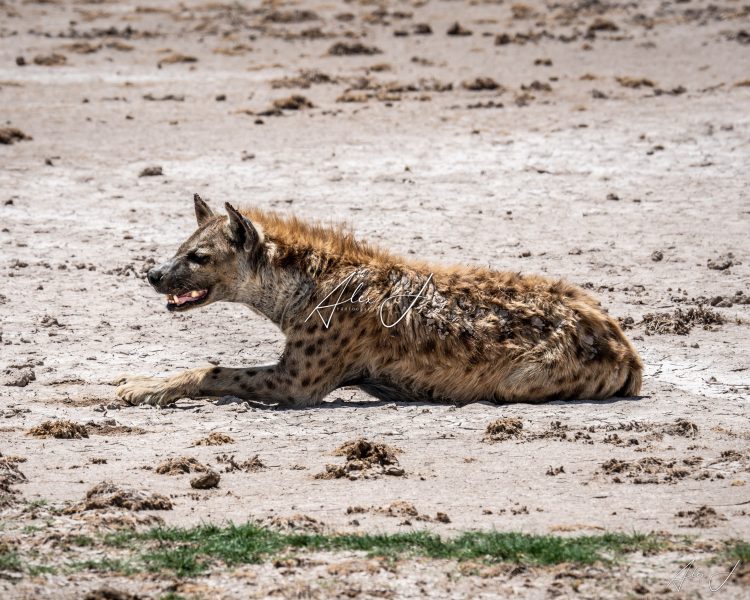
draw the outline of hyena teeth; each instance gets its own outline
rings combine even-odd
[[[195,291],[191,291],[190,296],[193,298],[198,297],[200,294],[200,292],[193,290]]]

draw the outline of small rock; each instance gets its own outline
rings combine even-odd
[[[456,21],[447,31],[447,35],[454,36],[469,36],[473,34],[472,31],[465,28]]]
[[[163,176],[163,170],[161,166],[152,166],[144,168],[139,174],[139,177],[144,177]]]
[[[651,253],[651,260],[655,262],[659,262],[664,259],[663,258],[663,253],[661,250],[657,250]]]
[[[209,489],[218,487],[220,476],[217,472],[210,470],[205,473],[194,478],[190,482],[191,487],[195,489]]]

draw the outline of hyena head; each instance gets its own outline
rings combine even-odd
[[[257,266],[263,249],[263,235],[252,223],[229,204],[225,204],[228,217],[215,215],[206,203],[196,194],[194,200],[198,228],[180,247],[171,259],[148,272],[147,279],[155,290],[167,296],[167,309],[171,311],[181,311],[218,301],[233,301],[238,290]]]

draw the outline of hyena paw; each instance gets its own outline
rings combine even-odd
[[[115,393],[127,403],[133,405],[137,405],[144,404],[163,407],[173,403],[183,396],[178,389],[169,386],[168,380],[163,378],[130,376],[119,379],[120,384]]]

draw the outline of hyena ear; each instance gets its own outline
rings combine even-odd
[[[247,251],[251,251],[260,243],[260,235],[251,222],[228,203],[225,203],[225,208],[229,217],[229,227],[232,240],[240,247],[242,247]]]
[[[198,225],[201,226],[214,216],[213,212],[207,204],[202,200],[200,196],[196,193],[194,196],[194,204],[196,217]]]

